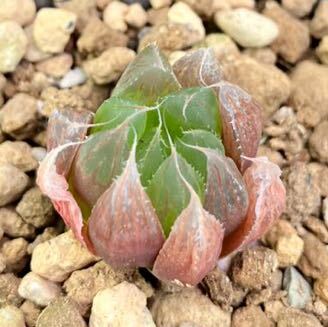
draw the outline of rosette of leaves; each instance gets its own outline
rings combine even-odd
[[[56,209],[80,241],[92,251],[114,267],[149,267],[160,280],[177,280],[185,284],[195,285],[214,267],[219,259],[259,238],[284,209],[285,190],[280,179],[280,169],[265,158],[255,158],[261,135],[261,108],[244,90],[225,81],[211,49],[201,49],[190,52],[172,66],[153,44],[144,49],[128,67],[121,77],[111,95],[98,109],[94,115],[89,112],[78,112],[67,109],[56,111],[50,118],[48,126],[48,154],[39,167],[37,182],[42,191],[51,199]]]

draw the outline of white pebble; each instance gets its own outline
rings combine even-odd
[[[32,272],[31,272],[26,275],[22,279],[20,284],[18,290],[19,295],[24,298],[31,301],[40,306],[47,306],[50,302],[56,298],[61,295],[61,289],[59,285],[55,283],[43,278]]]
[[[278,35],[279,31],[277,24],[275,22],[268,18],[251,10],[244,8],[240,8],[235,10],[219,11],[215,16],[215,22],[222,30],[236,41],[239,45],[246,47],[263,47],[271,44]]]
[[[81,68],[77,67],[77,68],[72,69],[58,82],[58,86],[62,89],[69,88],[85,83],[87,79],[87,77],[85,73]]]

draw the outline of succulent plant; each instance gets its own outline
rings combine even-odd
[[[226,82],[211,49],[200,49],[188,53],[171,67],[166,59],[153,44],[144,49],[128,67],[121,77],[111,95],[98,109],[94,115],[89,112],[78,112],[67,109],[55,111],[48,121],[48,154],[40,165],[37,182],[42,191],[49,196],[58,212],[80,241],[92,251],[114,267],[149,267],[159,279],[195,285],[216,265],[219,258],[225,256],[258,239],[284,210],[285,190],[280,178],[280,168],[265,158],[255,158],[261,135],[261,108],[248,94],[237,86]]]

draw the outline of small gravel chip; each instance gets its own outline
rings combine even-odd
[[[19,309],[14,306],[10,305],[4,307],[0,309],[0,326],[7,327],[25,327],[25,322],[23,312]]]

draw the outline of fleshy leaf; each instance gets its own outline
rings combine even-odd
[[[250,95],[237,86],[226,82],[225,82],[217,89],[223,127],[223,141],[226,151],[226,155],[232,158],[243,173],[250,164],[250,161],[243,159],[242,156],[251,157],[255,157],[257,152],[261,136],[262,130],[261,108],[251,97]]]
[[[244,179],[249,197],[249,205],[246,217],[242,224],[232,233],[224,239],[222,254],[224,256],[252,242],[260,237],[271,227],[274,222],[284,211],[286,194],[285,188],[280,178],[281,171],[279,167],[264,157],[252,159],[252,165],[244,172]]]
[[[47,133],[47,150],[49,151],[59,146],[67,143],[76,142],[83,140],[87,133],[88,128],[92,118],[92,113],[87,111],[76,111],[69,109],[60,109],[54,111],[50,117],[48,122]],[[65,148],[58,154],[58,158],[56,158],[56,165],[58,174],[67,175],[71,166],[75,154],[80,144],[76,144]]]
[[[94,124],[98,124],[98,126],[94,126],[91,130],[91,134],[102,131],[110,130],[122,124],[128,117],[132,118],[130,123],[134,128],[137,133],[138,139],[144,133],[147,121],[147,112],[139,112],[145,108],[131,101],[119,98],[112,97],[104,102],[98,109],[95,115],[94,120]],[[136,115],[137,111],[140,114]],[[130,116],[134,115],[134,117]]]
[[[183,133],[182,137],[176,141],[176,146],[177,150],[197,171],[201,173],[204,180],[208,179],[207,178],[207,161],[205,156],[198,150],[194,148],[189,146],[189,145],[202,147],[214,149],[220,153],[224,154],[224,148],[220,139],[212,133],[208,131],[202,130],[191,130]]]
[[[134,101],[140,104],[148,105],[152,105],[157,102],[158,98],[180,89],[181,87],[175,76],[171,67],[167,59],[163,56],[155,45],[151,44],[142,50],[138,55],[133,62],[131,62],[121,77],[113,91],[112,96],[117,96]]]
[[[111,185],[103,194],[99,199],[92,211],[89,223],[89,235],[91,240],[98,255],[102,256],[106,262],[115,267],[148,267],[152,265],[164,241],[163,231],[155,211],[146,193],[141,184],[135,158],[135,148],[136,144],[134,144],[128,160],[122,174]]]
[[[183,90],[169,95],[163,101],[161,105],[161,111],[168,130],[172,137],[181,136],[183,131],[194,129],[203,129],[214,133],[220,136],[221,130],[221,126],[218,108],[218,103],[214,92],[210,89],[197,87]]]
[[[209,48],[202,48],[197,50],[189,52],[181,58],[173,65],[173,69],[176,76],[181,85],[185,88],[193,87],[198,86],[207,86],[219,83],[223,78],[223,73],[217,62],[213,49]]]
[[[68,184],[64,176],[57,172],[57,161],[61,158],[61,153],[72,147],[78,146],[78,143],[68,143],[55,148],[49,152],[40,164],[37,175],[37,179],[36,182],[43,194],[44,194],[50,198],[56,210],[61,216],[67,226],[71,228],[76,238],[90,249],[92,248],[86,237],[83,234],[83,222],[81,210],[72,195],[68,190]]]
[[[89,206],[93,206],[101,195],[110,185],[115,177],[121,174],[124,164],[127,159],[129,154],[128,137],[130,129],[125,123],[112,130],[92,134],[86,142],[82,144],[77,154],[72,166],[72,181],[74,186],[74,190]]]
[[[153,272],[159,279],[167,281],[179,281],[184,284],[193,285],[197,285],[206,275],[210,271],[214,268],[217,262],[221,249],[224,232],[218,220],[204,209],[198,197],[195,192],[191,192],[188,206],[183,210],[176,220],[169,236],[159,253],[154,264]]]
[[[194,170],[183,157],[178,154],[176,160],[172,153],[168,158],[165,159],[149,183],[147,188],[147,192],[158,215],[162,225],[165,235],[169,234],[172,225],[177,217],[188,204],[190,196],[190,193],[180,175],[176,162],[177,160],[181,170],[184,177],[190,184],[201,199],[203,195],[203,185],[201,179]]]
[[[219,154],[218,152],[211,149],[199,148],[206,156],[207,160],[207,178],[204,201],[204,208],[210,213],[220,220],[225,230],[225,236],[226,236],[236,229],[245,218],[248,207],[248,195],[246,187],[242,177],[234,162],[229,158]]]
[[[148,183],[166,157],[164,150],[162,149],[161,130],[160,125],[156,128],[152,129],[147,133],[144,136],[139,142],[137,150],[138,167],[139,173],[140,171],[142,185],[147,186]]]

